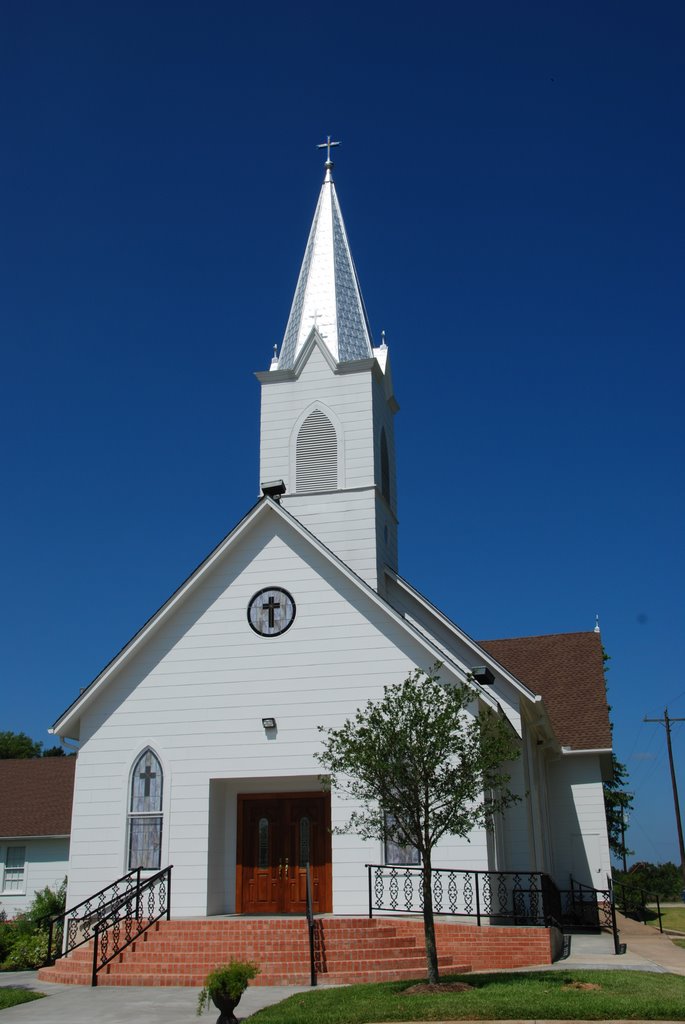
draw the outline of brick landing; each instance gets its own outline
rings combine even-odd
[[[98,985],[201,986],[208,971],[232,958],[256,960],[262,970],[253,985],[309,984],[309,948],[307,924],[303,918],[235,918],[229,919],[177,920],[158,922],[98,975]],[[426,975],[422,920],[410,919],[325,917],[317,919],[322,951],[319,984],[335,984],[420,979]],[[548,964],[552,961],[550,932],[543,928],[479,927],[454,923],[437,923],[436,934],[441,971],[459,973],[474,970]],[[90,985],[92,944],[79,948],[54,966],[40,969],[40,981]]]

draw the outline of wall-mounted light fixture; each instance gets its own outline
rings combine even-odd
[[[267,481],[261,482],[261,489],[263,494],[272,498],[277,501],[279,500],[282,495],[286,493],[286,487],[284,481],[282,480]]]
[[[492,672],[487,666],[477,666],[472,668],[471,673],[474,678],[480,685],[487,686],[492,685],[495,680],[494,674]]]
[[[261,721],[264,729],[271,730],[276,729],[277,725],[275,718],[271,717],[264,717]]]

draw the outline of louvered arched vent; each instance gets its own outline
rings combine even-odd
[[[337,473],[338,451],[336,432],[332,423],[322,411],[314,410],[304,421],[298,434],[296,453],[297,466],[296,477],[296,487],[298,492],[310,492],[337,489]]]

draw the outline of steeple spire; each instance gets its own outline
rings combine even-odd
[[[327,150],[326,173],[316,209],[278,361],[278,369],[291,369],[298,354],[313,329],[317,331],[336,362],[347,362],[373,357],[371,333],[331,172],[333,165],[330,155],[331,148],[341,143],[328,140],[318,146]]]

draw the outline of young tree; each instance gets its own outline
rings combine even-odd
[[[366,839],[392,840],[401,845],[413,844],[421,856],[424,929],[429,981],[436,984],[439,980],[432,897],[431,874],[434,847],[445,834],[467,838],[475,826],[492,827],[494,817],[519,798],[508,789],[510,778],[502,764],[519,756],[518,741],[507,719],[486,709],[474,717],[468,710],[478,697],[469,685],[455,686],[440,683],[438,664],[428,672],[416,669],[403,683],[386,688],[382,700],[370,701],[339,729],[319,728],[325,735],[324,748],[317,758],[328,774],[331,786],[347,794],[361,805],[338,831],[355,833]]]

